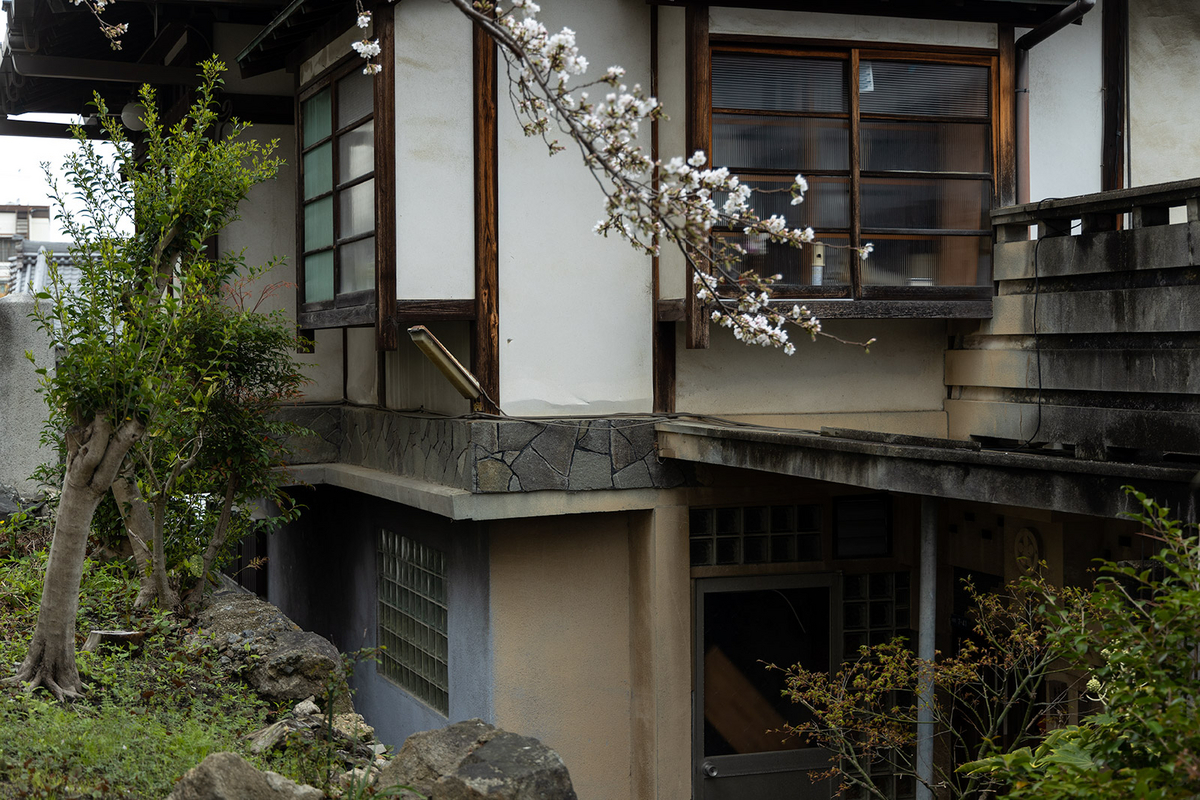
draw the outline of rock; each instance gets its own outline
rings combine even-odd
[[[408,738],[395,758],[383,769],[377,785],[383,787],[398,785],[407,785],[427,796],[431,794],[434,785],[441,776],[453,772],[468,755],[498,731],[495,727],[478,719],[471,719],[438,729],[416,733]]]
[[[322,800],[324,794],[314,787],[298,784],[275,773],[259,771],[235,753],[219,752],[210,755],[197,766],[185,773],[166,800]]]
[[[577,800],[566,766],[556,752],[535,739],[504,731],[497,731],[493,736],[466,756],[454,772],[443,776],[434,785],[432,796],[438,800]]]
[[[342,713],[334,716],[332,723],[334,730],[351,740],[358,740],[369,742],[374,739],[374,728],[366,723],[362,716],[356,713]]]
[[[303,716],[312,716],[321,714],[320,707],[316,704],[314,695],[309,697],[297,704],[293,709],[293,714],[298,717]]]
[[[278,721],[246,737],[250,742],[249,749],[252,754],[258,754],[268,751],[281,741],[293,729],[284,721]]]
[[[140,645],[146,634],[141,631],[92,630],[81,649],[85,652],[95,652],[103,645],[110,645],[127,648],[133,648]]]
[[[331,675],[339,675],[342,665],[340,653],[328,640],[315,633],[304,631],[291,631],[275,634],[272,648],[250,669],[246,676],[252,687],[266,698],[280,700],[299,700],[312,696],[325,696]],[[344,689],[336,693],[342,696],[346,694]],[[344,681],[339,677],[335,679],[344,686]]]

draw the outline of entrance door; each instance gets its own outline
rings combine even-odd
[[[841,615],[840,576],[828,575],[701,579],[696,581],[696,686],[693,714],[693,795],[696,800],[829,800],[831,781],[812,778],[829,767],[828,752],[773,732],[786,723],[795,724],[802,720],[800,709],[782,696],[784,673],[765,669],[764,661],[784,668],[799,663],[809,670],[826,671],[840,661]]]

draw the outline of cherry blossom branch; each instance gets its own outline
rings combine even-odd
[[[699,151],[686,161],[678,157],[665,162],[651,160],[636,143],[640,122],[664,117],[656,99],[620,82],[625,70],[611,66],[597,82],[571,86],[572,79],[584,74],[590,65],[577,49],[574,31],[567,28],[553,35],[535,17],[540,9],[533,0],[512,0],[507,10],[489,0],[449,0],[456,8],[479,24],[500,46],[508,67],[510,100],[527,136],[541,136],[552,155],[565,149],[552,136],[553,127],[573,141],[606,197],[605,216],[594,229],[600,236],[615,233],[643,252],[656,255],[662,240],[677,246],[693,269],[693,290],[708,309],[711,321],[731,329],[735,338],[746,343],[782,348],[789,355],[795,352],[786,327],[797,326],[815,339],[817,335],[866,348],[874,341],[848,342],[821,330],[820,322],[803,306],[772,297],[772,287],[782,276],[762,276],[741,267],[745,249],[713,233],[717,227],[800,248],[815,241],[812,228],[789,228],[783,216],[759,217],[749,206],[753,190],[724,168],[706,168],[706,155]],[[791,188],[793,205],[802,202],[808,183],[798,174]],[[600,84],[615,89],[596,102],[586,90]],[[870,244],[855,249],[864,260],[873,248]]]
[[[128,30],[128,25],[124,23],[111,24],[103,20],[102,13],[106,7],[116,0],[71,0],[75,6],[84,6],[89,9],[98,21],[102,33],[108,39],[112,49],[119,51],[122,47],[121,38]]]

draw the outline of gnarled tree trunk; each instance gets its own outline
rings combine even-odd
[[[60,700],[81,695],[82,686],[75,660],[75,628],[80,586],[90,524],[96,507],[113,482],[129,450],[143,432],[141,422],[125,420],[114,430],[112,422],[98,414],[88,425],[71,429],[66,434],[67,453],[66,470],[45,577],[38,619],[28,653],[11,681],[28,682],[30,690],[42,685]]]
[[[148,607],[155,596],[155,588],[152,573],[152,558],[149,543],[153,538],[153,520],[150,515],[148,506],[142,499],[136,483],[136,477],[130,469],[124,469],[114,482],[111,488],[124,524],[138,569],[140,588],[133,607],[140,609]]]

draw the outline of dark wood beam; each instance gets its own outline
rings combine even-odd
[[[685,15],[686,39],[686,83],[688,103],[686,132],[687,150],[689,154],[697,150],[711,154],[712,129],[711,118],[711,53],[709,37],[709,9],[707,5],[689,6]],[[709,321],[705,315],[704,305],[696,298],[693,286],[694,268],[690,263],[686,273],[685,328],[685,346],[689,349],[706,349],[709,345]]]
[[[374,120],[376,264],[376,350],[381,351],[397,350],[398,343],[396,326],[388,323],[397,310],[396,242],[395,109],[394,8],[385,4],[378,9],[374,31],[382,49],[378,60],[383,69],[374,79]]]
[[[196,68],[168,67],[156,65],[50,56],[29,55],[13,53],[12,58],[15,72],[24,77],[51,78],[97,82],[110,82],[139,84],[196,86],[201,82]]]
[[[1103,98],[1102,165],[1101,186],[1102,192],[1124,188],[1126,113],[1126,81],[1128,34],[1128,0],[1105,0],[1102,10],[1102,84]]]
[[[498,245],[498,160],[497,59],[496,44],[480,26],[473,26],[473,84],[475,88],[473,113],[475,193],[475,300],[474,345],[472,353],[472,371],[492,402],[483,401],[484,410],[499,414],[500,394],[499,366]]]
[[[65,139],[72,138],[72,132],[67,125],[56,123],[0,119],[0,136],[16,136]],[[99,125],[85,125],[84,130],[89,138],[101,138],[103,133]]]

